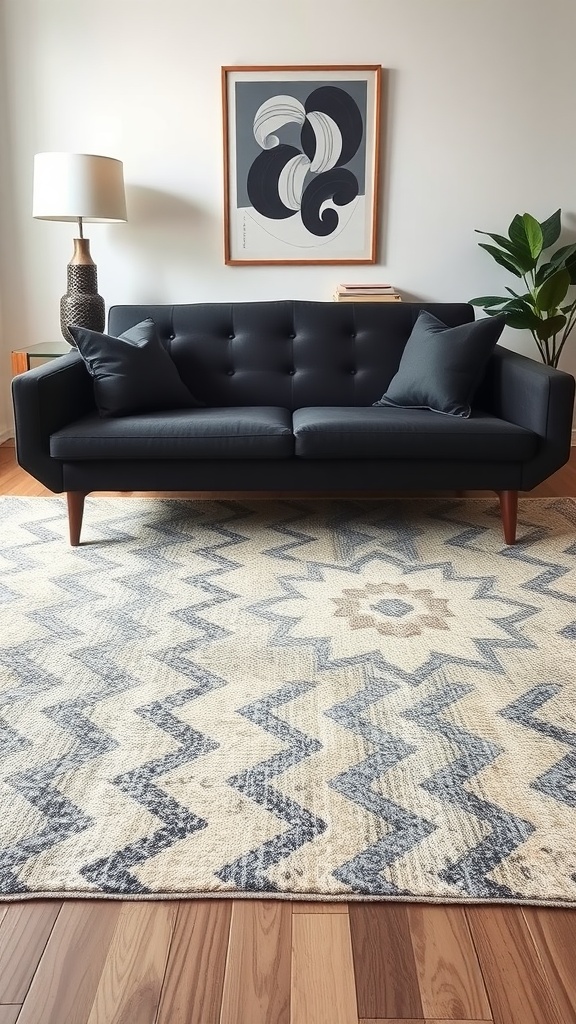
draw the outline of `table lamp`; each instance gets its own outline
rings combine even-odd
[[[67,269],[67,290],[60,300],[60,320],[63,336],[71,345],[75,345],[69,326],[81,326],[97,331],[103,331],[105,324],[105,304],[97,289],[97,268],[90,254],[89,240],[83,236],[83,222],[96,223],[127,221],[122,161],[109,157],[87,154],[48,152],[36,154],[34,164],[33,218],[45,220],[78,222],[79,237],[74,239],[74,252]]]

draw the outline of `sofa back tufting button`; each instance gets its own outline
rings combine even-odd
[[[235,372],[233,369],[231,369],[227,371],[227,375],[229,376],[233,376]]]
[[[295,369],[291,369],[288,371],[289,375],[295,375],[296,372]]]
[[[350,372],[350,375],[356,375],[357,372],[356,369],[352,369],[348,372]]]

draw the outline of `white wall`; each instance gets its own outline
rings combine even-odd
[[[65,287],[65,266],[72,252],[73,225],[32,221],[31,200],[33,153],[44,150],[86,151],[116,156],[124,160],[130,222],[124,225],[90,226],[92,253],[98,265],[100,291],[108,303],[297,297],[329,299],[337,281],[352,278],[392,281],[406,296],[432,300],[465,300],[474,295],[499,292],[512,279],[478,248],[474,227],[503,232],[514,213],[528,210],[541,219],[562,207],[565,242],[576,240],[576,134],[574,130],[576,3],[570,0],[419,0],[293,0],[287,5],[268,0],[216,0],[207,4],[183,0],[4,0],[8,166],[3,170],[1,278],[4,322],[4,370],[9,349],[59,337],[58,300]],[[351,270],[341,267],[225,267],[222,254],[222,144],[220,74],[221,64],[380,63],[389,70],[384,115],[384,175],[380,215],[381,265]],[[507,330],[506,344],[533,353],[531,338]],[[576,372],[576,340],[573,336],[562,366]],[[9,425],[6,395],[0,409],[0,433]]]

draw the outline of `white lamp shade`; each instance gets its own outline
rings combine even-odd
[[[33,218],[58,221],[76,221],[80,218],[88,223],[127,221],[122,162],[114,158],[88,154],[49,152],[36,154],[34,162]]]

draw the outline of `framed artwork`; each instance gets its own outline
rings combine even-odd
[[[224,131],[224,199],[225,263],[230,264],[351,264],[376,262],[380,116],[381,66],[332,66],[222,67]]]

